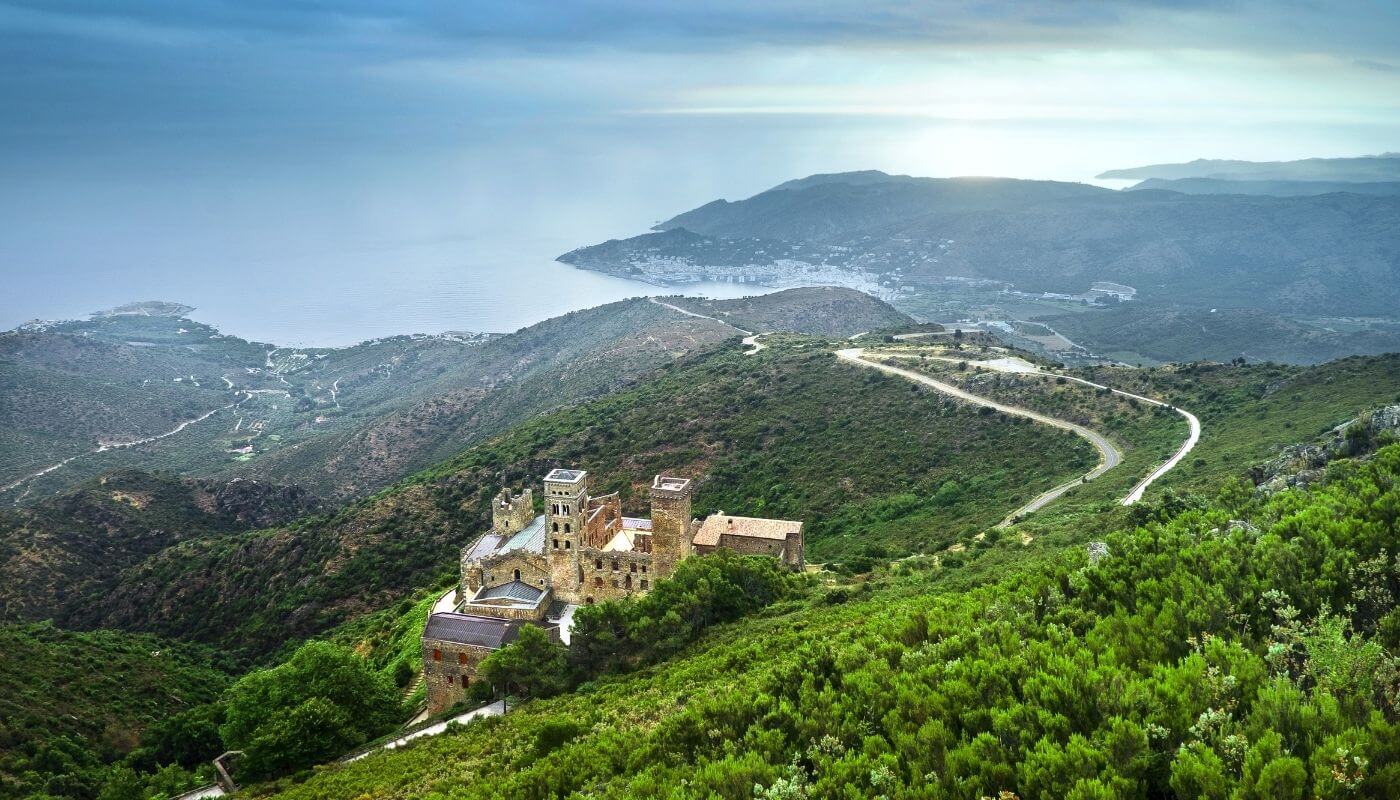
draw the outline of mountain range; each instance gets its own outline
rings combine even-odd
[[[1068,302],[1091,318],[1102,300],[1129,299],[1140,314],[1184,310],[1237,309],[1287,316],[1300,324],[1311,347],[1339,332],[1313,320],[1334,317],[1393,319],[1400,315],[1400,195],[1341,193],[1287,196],[1187,193],[1146,189],[1126,192],[1073,183],[985,178],[918,178],[867,171],[813,176],[788,182],[739,202],[717,200],[659,223],[656,232],[577,249],[558,258],[576,266],[667,284],[703,279],[741,280],[780,286],[805,282],[838,282],[880,294],[902,309],[925,317],[934,312],[1052,315]],[[1400,346],[1395,333],[1381,329],[1365,349],[1351,352],[1380,352]],[[1294,351],[1285,339],[1277,349],[1287,361],[1317,360],[1301,345]],[[1170,361],[1207,357],[1204,350],[1182,347],[1165,354]],[[1009,300],[1052,303],[1050,308],[1006,311]],[[1107,299],[1094,286],[1105,282],[1128,288],[1126,293]],[[1223,341],[1225,351],[1244,356],[1248,342]],[[1099,350],[1123,350],[1121,343],[1095,341]],[[1338,341],[1330,352],[1346,353],[1348,344]]]

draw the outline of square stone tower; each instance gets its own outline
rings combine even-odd
[[[691,506],[693,482],[685,478],[656,475],[650,491],[651,498],[653,571],[657,578],[667,577],[674,571],[676,563],[688,557],[692,551],[692,527]]]
[[[532,489],[526,488],[520,495],[513,495],[509,488],[503,488],[493,501],[493,532],[505,536],[511,536],[527,527],[534,518]]]
[[[579,555],[584,540],[583,531],[588,502],[587,472],[575,469],[554,469],[544,477],[545,509],[545,550],[550,565],[551,583],[556,596],[577,603],[578,590],[582,582]]]

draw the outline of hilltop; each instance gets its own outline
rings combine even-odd
[[[837,287],[811,287],[792,289],[767,295],[720,300],[679,296],[664,298],[667,302],[698,313],[724,320],[742,329],[763,332],[789,331],[828,336],[843,337],[869,331],[913,325],[913,319],[884,302],[861,292]]]
[[[307,637],[322,636],[354,646],[382,674],[411,679],[421,621],[457,567],[458,549],[487,527],[494,491],[563,464],[587,465],[600,492],[618,491],[629,514],[644,508],[651,475],[662,472],[702,478],[695,509],[805,519],[809,560],[829,566],[821,586],[706,638],[673,660],[583,686],[579,695],[527,706],[500,724],[528,739],[557,713],[589,720],[610,719],[623,696],[668,719],[684,696],[733,693],[812,641],[835,641],[870,618],[901,621],[912,603],[943,619],[966,603],[984,609],[1019,591],[1021,570],[1056,569],[1062,554],[1100,532],[1177,514],[1192,503],[1177,492],[1230,485],[1285,449],[1400,396],[1400,357],[1353,358],[1316,367],[1198,364],[1155,369],[1099,368],[1076,373],[1198,411],[1208,432],[1196,450],[1154,490],[1147,505],[1124,509],[1117,498],[1181,442],[1185,430],[1177,415],[1046,376],[984,374],[956,362],[1012,355],[984,333],[954,334],[919,325],[918,338],[896,341],[894,328],[854,340],[785,334],[765,336],[766,350],[748,356],[734,335],[629,387],[537,417],[338,511],[298,517],[300,499],[270,485],[218,504],[229,488],[212,482],[122,472],[12,514],[24,526],[11,541],[62,542],[61,532],[99,520],[106,533],[46,559],[20,557],[4,566],[18,594],[57,586],[53,609],[12,604],[5,614],[105,630],[45,637],[22,625],[8,628],[25,642],[39,641],[48,664],[75,647],[110,653],[114,676],[149,666],[125,654],[159,647],[144,634],[217,645],[223,666],[202,655],[173,673],[176,680],[230,664],[274,664]],[[1085,424],[1104,432],[1125,455],[1121,466],[1005,531],[995,525],[1014,508],[1093,467],[1094,451],[1073,435],[962,403],[898,378],[840,363],[831,352],[855,343],[874,354],[905,352],[941,378],[991,398]],[[454,735],[316,778],[373,793],[377,764],[390,763],[410,782],[420,779],[418,753],[478,753],[475,724],[463,740]],[[132,739],[158,712],[95,698],[71,728],[85,742],[105,725]],[[776,316],[786,305],[740,302],[696,303],[701,311]],[[28,720],[44,719],[34,695],[15,711]],[[524,776],[549,767],[533,757],[516,764]],[[594,712],[564,711],[575,702],[591,704]],[[990,596],[963,594],[982,584]]]
[[[853,560],[946,547],[957,537],[995,523],[1006,510],[1088,467],[1090,448],[1064,433],[980,413],[894,379],[843,368],[818,340],[798,340],[786,347],[775,343],[757,357],[745,356],[737,345],[698,355],[631,389],[541,417],[331,515],[312,517],[269,530],[187,539],[126,568],[97,604],[76,596],[64,624],[146,631],[212,643],[257,656],[437,584],[455,572],[457,550],[486,527],[494,488],[563,464],[587,464],[599,492],[622,491],[624,510],[638,509],[654,473],[704,477],[695,502],[698,514],[721,510],[806,520],[809,560]]]
[[[1265,496],[1222,490],[1215,501],[1194,500],[1144,509],[1142,526],[1125,522],[1093,530],[1093,545],[1033,552],[1004,540],[966,558],[892,564],[857,587],[810,587],[738,622],[719,625],[669,661],[638,669],[607,672],[558,697],[533,700],[505,715],[252,792],[261,798],[414,797],[436,792],[462,798],[586,794],[599,797],[1067,797],[1386,797],[1400,778],[1393,693],[1400,642],[1390,547],[1400,447],[1392,446],[1367,459],[1337,463],[1324,484]]]

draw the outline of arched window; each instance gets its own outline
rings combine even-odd
[[[570,533],[571,531],[571,524],[567,522],[564,525],[564,532],[566,533]]]
[[[552,525],[552,532],[556,533],[559,532],[559,523],[555,521]]]
[[[513,573],[514,580],[518,582],[521,578],[521,574],[519,569],[515,569]]]

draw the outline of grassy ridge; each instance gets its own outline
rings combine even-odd
[[[1308,368],[1276,364],[1240,365],[1199,363],[1144,370],[1105,367],[1078,372],[1098,382],[1164,400],[1194,413],[1202,420],[1202,440],[1184,464],[1163,478],[1157,490],[1207,488],[1224,478],[1241,475],[1246,468],[1269,458],[1285,445],[1311,439],[1370,408],[1400,400],[1400,353],[1377,356],[1356,356]]]

